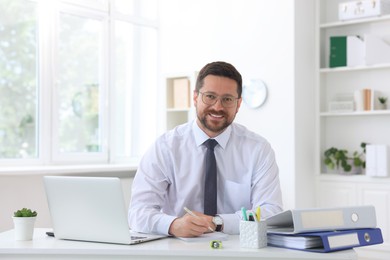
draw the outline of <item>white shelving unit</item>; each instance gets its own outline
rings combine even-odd
[[[342,113],[329,112],[329,102],[341,95],[348,95],[353,96],[355,90],[367,88],[373,89],[381,96],[387,96],[390,102],[390,63],[369,65],[363,65],[355,67],[345,67],[329,68],[330,36],[362,35],[369,34],[379,36],[390,36],[390,15],[347,21],[338,21],[338,5],[346,0],[316,0],[316,12],[317,16],[316,31],[317,75],[316,79],[317,123],[317,146],[316,177],[317,183],[316,196],[317,206],[323,207],[332,206],[341,206],[371,204],[376,206],[378,225],[382,230],[385,241],[390,239],[390,178],[374,178],[366,176],[343,176],[327,173],[323,160],[323,152],[330,147],[344,148],[350,151],[359,151],[361,142],[390,145],[390,109],[385,110],[357,111]]]
[[[185,123],[194,118],[194,113],[193,100],[193,91],[195,87],[197,73],[187,73],[189,74],[184,74],[170,75],[165,78],[166,82],[166,130],[172,129],[176,126]],[[175,81],[182,80],[188,81],[188,85],[182,85],[178,86],[188,88],[182,92],[180,98],[184,98],[188,100],[188,106],[182,107],[183,106],[177,107],[175,105],[175,99],[179,98],[175,95]]]

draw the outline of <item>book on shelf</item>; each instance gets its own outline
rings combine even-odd
[[[190,83],[189,79],[185,78],[179,78],[173,80],[173,108],[185,109],[190,107]]]
[[[330,53],[329,66],[330,68],[339,67],[344,67],[346,66],[351,67],[355,66],[364,65],[365,61],[365,43],[363,37],[356,35],[351,35],[347,36],[330,36]]]
[[[364,110],[367,111],[371,110],[371,101],[372,101],[371,99],[372,93],[371,89],[363,89],[364,93]]]
[[[380,36],[368,34],[362,35],[330,36],[329,68],[342,67],[353,67],[357,66],[381,64],[390,62],[390,35],[384,36]]]
[[[361,66],[365,64],[365,53],[366,55],[365,46],[365,42],[364,38],[358,35],[350,35],[352,36],[347,36],[347,65],[348,67]]]
[[[390,61],[390,35],[383,36],[369,35],[364,35],[365,49],[365,64],[368,65],[372,65],[384,63],[389,63]]]
[[[354,99],[353,94],[349,93],[337,93],[329,103],[328,106],[328,111],[332,113],[338,113],[353,112],[354,110]]]
[[[355,111],[363,111],[364,109],[364,98],[363,91],[361,90],[355,90],[354,93],[354,99],[355,107]]]
[[[330,53],[329,66],[330,68],[347,66],[347,36],[333,36],[331,37],[330,38]]]
[[[390,173],[390,150],[388,145],[384,144],[367,144],[366,147],[366,174],[367,176],[378,177],[389,177]]]
[[[354,94],[355,110],[358,111],[372,111],[376,109],[377,103],[376,101],[378,94],[375,90],[366,88],[364,89],[355,90]]]

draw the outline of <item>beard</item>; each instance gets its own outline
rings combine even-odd
[[[205,111],[201,114],[197,113],[197,118],[204,128],[211,132],[218,134],[222,132],[233,122],[234,118],[229,118],[229,117],[226,113],[222,112],[210,111]],[[213,122],[210,118],[209,114],[211,114],[222,115],[224,120],[220,122],[217,124]]]

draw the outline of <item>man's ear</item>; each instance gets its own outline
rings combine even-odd
[[[238,113],[240,107],[242,102],[242,96],[239,100],[238,98],[237,108],[236,109],[236,113]]]
[[[197,104],[197,100],[199,93],[199,92],[195,90],[193,92],[193,101],[195,108]]]

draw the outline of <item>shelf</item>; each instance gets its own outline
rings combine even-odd
[[[319,27],[322,29],[330,28],[334,28],[352,25],[368,23],[378,22],[390,20],[390,15],[382,15],[384,16],[374,17],[364,18],[353,20],[343,21],[339,21],[321,24],[320,25]]]
[[[354,71],[371,70],[386,69],[390,69],[390,63],[383,63],[385,64],[366,65],[362,66],[350,67],[346,67],[328,68],[320,68],[320,73],[330,73],[345,72]]]
[[[390,110],[377,110],[373,111],[362,111],[356,112],[358,111],[350,112],[341,112],[337,113],[329,112],[324,112],[320,113],[320,116],[323,117],[336,117],[363,116],[369,116],[386,115],[390,115]]]

